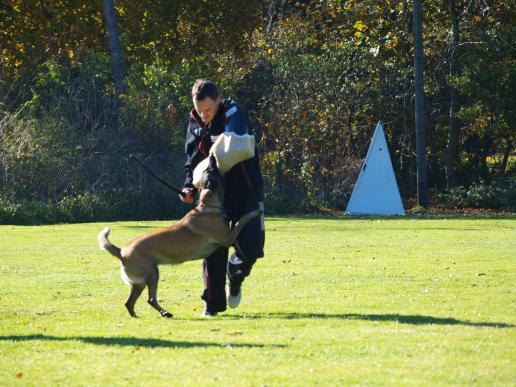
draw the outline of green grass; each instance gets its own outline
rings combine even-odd
[[[162,266],[158,295],[163,306],[174,314],[174,319],[164,319],[141,298],[135,307],[140,319],[130,319],[123,305],[129,290],[120,278],[118,260],[97,248],[96,235],[105,224],[83,224],[30,227],[0,226],[0,385],[99,385],[300,385],[516,385],[516,218],[484,219],[430,219],[268,218],[267,223],[266,256],[258,262],[244,285],[243,305],[210,320],[201,319],[201,260],[177,266]],[[124,222],[111,224],[111,239],[117,246],[144,232],[163,226],[166,222]]]

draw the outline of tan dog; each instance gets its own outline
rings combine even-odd
[[[224,192],[222,177],[217,168],[215,158],[211,155],[209,166],[203,174],[201,182],[202,187],[198,206],[186,214],[182,219],[172,226],[140,237],[126,245],[121,249],[113,245],[108,239],[109,227],[101,231],[98,236],[99,246],[121,260],[121,276],[131,287],[130,295],[125,305],[131,316],[136,317],[134,306],[145,287],[148,286],[148,303],[157,310],[164,317],[172,317],[172,314],[163,309],[157,302],[157,289],[159,276],[158,265],[163,264],[178,264],[186,261],[199,259],[207,256],[214,252],[219,246],[229,247],[233,244],[238,234],[251,219],[261,214],[258,209],[243,216],[230,231],[228,223],[224,217],[222,206]]]

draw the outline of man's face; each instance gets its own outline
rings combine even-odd
[[[219,95],[214,101],[211,97],[206,97],[204,100],[200,101],[193,99],[194,108],[198,114],[201,118],[204,124],[209,124],[213,120],[216,115],[218,111],[219,105],[221,99]]]

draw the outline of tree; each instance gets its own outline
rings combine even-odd
[[[457,117],[457,113],[459,109],[457,90],[451,81],[456,75],[457,59],[457,51],[459,47],[460,39],[459,18],[457,13],[455,0],[448,0],[448,6],[451,22],[451,39],[449,51],[449,123],[446,158],[446,181],[448,190],[456,185],[456,164],[458,155],[459,123]]]
[[[422,6],[420,0],[414,0],[414,47],[415,94],[416,104],[415,109],[416,131],[417,174],[417,200],[418,204],[424,207],[428,206],[427,191],[426,151],[425,134],[425,111],[424,107],[423,62],[422,22]]]
[[[117,21],[116,13],[113,0],[103,0],[104,15],[108,34],[109,46],[111,55],[113,76],[115,87],[115,93],[118,95],[124,91],[123,82],[124,74],[122,60],[122,56]]]

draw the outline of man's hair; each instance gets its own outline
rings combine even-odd
[[[192,88],[192,98],[198,101],[203,101],[207,96],[214,100],[219,96],[218,90],[214,82],[207,80],[200,79],[195,82]]]

